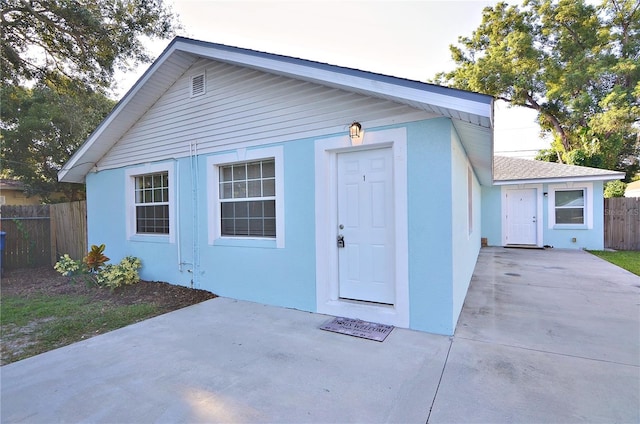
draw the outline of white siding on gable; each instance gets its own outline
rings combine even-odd
[[[316,136],[334,132],[347,131],[347,125],[356,120],[363,122],[380,121],[388,124],[429,118],[434,116],[394,102],[369,97],[337,89],[209,60],[200,60],[187,70],[97,164],[98,169],[114,168],[142,162],[149,162],[190,155],[191,143],[198,142],[198,153],[204,153],[259,144],[263,142],[276,142]],[[190,92],[191,77],[204,73],[206,80],[206,93],[192,98]]]

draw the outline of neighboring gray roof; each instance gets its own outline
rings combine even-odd
[[[555,163],[542,161],[500,156],[495,156],[493,169],[494,175],[494,184],[499,185],[541,182],[568,181],[607,180],[614,180],[624,178],[625,174],[620,172],[588,167]]]
[[[491,185],[491,165],[493,145],[493,100],[491,96],[333,65],[180,37],[176,37],[144,74],[125,95],[112,111],[63,167],[58,174],[59,181],[83,183],[85,177],[112,147],[191,65],[201,58],[227,63],[306,81],[407,105],[417,109],[451,118],[467,154],[482,184]]]
[[[12,179],[0,179],[0,189],[7,190],[25,190],[26,188],[23,182],[18,180]]]

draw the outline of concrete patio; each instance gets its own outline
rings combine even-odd
[[[182,422],[483,422],[499,423],[640,422],[640,278],[582,251],[484,248],[480,256],[454,338],[395,328],[383,343],[318,330],[329,316],[218,298],[0,368],[1,388],[1,419],[2,423],[105,422],[113,423]]]

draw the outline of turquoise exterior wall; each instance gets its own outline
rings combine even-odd
[[[411,328],[439,334],[451,334],[452,306],[452,245],[451,184],[449,177],[452,171],[451,164],[451,122],[446,119],[437,119],[408,125],[408,208],[409,246],[410,314]]]
[[[463,306],[466,295],[473,273],[480,248],[481,210],[481,195],[480,186],[474,174],[471,175],[471,199],[469,199],[468,181],[470,166],[463,148],[455,132],[452,138],[452,166],[451,181],[452,203],[452,318],[449,334],[453,334],[459,316]],[[468,214],[472,215],[470,220]],[[468,206],[471,200],[471,207]]]
[[[177,184],[179,203],[176,213],[179,229],[175,236],[175,243],[134,240],[127,240],[126,233],[125,171],[121,168],[87,175],[88,231],[90,244],[106,243],[106,253],[114,263],[126,255],[133,255],[142,259],[141,278],[152,281],[162,281],[209,290],[221,296],[229,297],[310,311],[315,309],[315,276],[313,139],[285,143],[284,148],[286,201],[285,206],[286,231],[285,248],[265,247],[258,241],[244,243],[244,247],[208,245],[206,160],[207,156],[198,157],[197,167],[188,157],[175,160],[175,181],[169,183]],[[192,175],[197,178],[197,188],[194,193]]]
[[[593,188],[590,194],[593,196],[591,213],[593,220],[593,228],[549,228],[549,196],[541,196],[543,217],[542,228],[542,245],[552,246],[556,248],[602,250],[604,246],[604,214],[603,181],[589,181]],[[487,237],[489,246],[502,246],[502,186],[494,186],[492,187],[482,187],[482,237]],[[542,193],[548,193],[550,189],[550,184],[542,184]],[[522,188],[528,188],[524,184]]]
[[[543,204],[544,221],[543,232],[544,245],[548,245],[556,248],[579,249],[600,250],[604,250],[604,214],[603,181],[593,181],[593,208],[592,212],[593,216],[593,228],[589,229],[567,229],[549,228],[549,220],[548,197],[544,197]],[[549,185],[545,184],[543,187],[544,192],[549,192]],[[575,243],[571,240],[575,238]]]
[[[146,280],[167,282],[209,290],[222,296],[311,311],[316,309],[314,139],[303,139],[284,143],[285,247],[266,246],[258,241],[235,245],[209,245],[208,240],[207,178],[206,171],[208,155],[201,155],[197,159],[183,158],[167,161],[173,168],[177,200],[175,242],[161,241],[127,240],[126,227],[126,169],[105,170],[87,175],[88,232],[90,244],[106,244],[106,253],[114,264],[127,254],[142,258],[141,277]],[[441,334],[452,334],[460,311],[477,257],[482,215],[479,183],[473,178],[474,217],[475,229],[470,235],[467,229],[467,164],[464,150],[453,155],[452,142],[461,150],[450,120],[443,118],[403,124],[407,129],[409,291],[410,295],[410,328]],[[452,213],[452,202],[456,203],[456,212]]]
[[[474,174],[472,181],[473,213],[473,230],[469,232],[468,221],[467,158],[449,119],[435,119],[412,124],[408,126],[409,139],[408,150],[409,253],[410,301],[411,328],[438,334],[452,335],[464,301],[480,248],[481,210],[481,199],[480,186]]]
[[[502,227],[501,186],[482,186],[481,190],[482,196],[482,215],[481,220],[482,224],[481,233],[481,237],[487,239],[487,244],[490,246],[502,246]]]

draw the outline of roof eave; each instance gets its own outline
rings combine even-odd
[[[146,84],[170,57],[177,52],[183,52],[196,58],[200,57],[255,69],[342,88],[346,90],[360,92],[373,97],[380,96],[426,110],[436,109],[451,119],[461,119],[460,113],[467,114],[463,117],[470,123],[482,128],[493,129],[493,100],[491,96],[444,87],[383,75],[300,59],[260,52],[180,37],[176,37],[123,97],[109,114],[80,147],[58,173],[58,181],[82,183],[87,175],[118,139],[117,134],[105,135],[110,127],[127,109],[132,100],[145,88]],[[151,96],[156,100],[164,93],[159,91]],[[131,115],[135,120],[141,116]],[[145,113],[137,108],[136,113]]]
[[[373,96],[382,95],[395,98],[399,102],[410,102],[447,109],[452,109],[484,118],[492,125],[493,98],[488,95],[460,90],[379,74],[301,59],[282,56],[189,39],[179,38],[176,42],[176,48],[206,58],[295,78],[323,84],[329,84],[349,90],[357,89],[368,93]]]
[[[526,179],[502,180],[494,180],[493,185],[499,186],[504,185],[530,184],[551,183],[579,182],[592,181],[603,181],[618,180],[625,177],[625,173],[619,172],[621,173],[603,175],[585,176],[563,177],[548,178]]]
[[[119,116],[130,102],[157,70],[176,49],[177,39],[174,39],[165,49],[154,62],[134,84],[114,107],[107,116],[89,136],[86,140],[64,165],[58,173],[58,179],[60,182],[83,183],[86,175],[95,165],[102,156],[89,161],[79,162],[95,144],[108,126]],[[71,171],[81,166],[84,171],[73,173]]]

